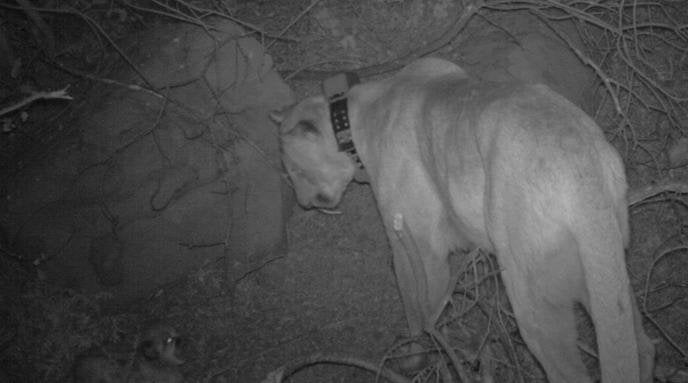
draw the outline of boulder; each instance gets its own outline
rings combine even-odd
[[[82,107],[73,138],[60,141],[40,162],[26,168],[8,187],[2,220],[13,247],[32,259],[50,278],[65,285],[90,291],[107,290],[122,298],[138,297],[215,259],[225,259],[230,279],[246,272],[249,267],[284,248],[285,222],[292,205],[291,192],[282,177],[276,126],[268,119],[268,113],[295,102],[292,92],[276,73],[261,44],[232,22],[219,22],[209,30],[189,25],[162,26],[134,38],[127,51],[146,82],[132,72],[117,79],[130,87],[99,85]],[[136,87],[155,87],[157,94]]]

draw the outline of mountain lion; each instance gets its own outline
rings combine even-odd
[[[415,61],[389,79],[356,85],[340,95],[339,106],[322,96],[311,97],[285,111],[273,113],[273,119],[279,122],[284,165],[294,185],[299,203],[304,207],[335,208],[349,182],[360,175],[369,178],[393,253],[394,268],[411,335],[417,335],[433,327],[452,294],[448,257],[451,250],[468,251],[477,247],[496,254],[502,271],[501,275],[523,339],[542,365],[550,382],[591,382],[577,348],[574,302],[580,302],[591,316],[596,332],[603,383],[652,382],[654,347],[645,334],[627,273],[624,252],[629,236],[625,173],[621,159],[593,120],[580,109],[544,85],[484,83],[468,76],[461,68],[445,60],[430,58]]]

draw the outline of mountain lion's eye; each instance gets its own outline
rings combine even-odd
[[[301,132],[308,134],[320,135],[320,132],[316,126],[312,121],[304,120],[298,123],[296,128]]]

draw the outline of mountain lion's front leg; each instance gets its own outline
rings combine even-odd
[[[439,316],[443,310],[451,294],[450,284],[450,270],[448,262],[448,252],[430,245],[430,240],[422,235],[410,233],[419,233],[409,226],[401,213],[392,214],[391,222],[386,222],[387,233],[393,253],[393,260],[397,283],[404,307],[411,337],[418,337],[425,331],[433,328]],[[403,364],[405,369],[411,369],[420,365],[425,358],[421,356],[417,358],[411,358]],[[420,352],[421,348],[417,343],[413,343],[409,352]]]

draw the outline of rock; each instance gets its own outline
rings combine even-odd
[[[7,188],[9,196],[4,207],[3,222],[14,241],[25,243],[26,237],[43,248],[30,250],[53,255],[43,266],[50,279],[90,291],[105,289],[122,298],[139,296],[200,266],[204,262],[225,256],[238,270],[229,270],[231,275],[245,272],[242,266],[257,262],[282,248],[285,240],[285,221],[291,209],[291,194],[281,175],[276,127],[267,117],[269,111],[281,109],[294,102],[292,92],[272,69],[272,60],[260,44],[231,22],[220,22],[210,35],[203,28],[180,24],[162,27],[135,38],[136,46],[130,57],[148,80],[168,101],[146,92],[116,87],[94,94],[82,111],[83,116],[78,122],[79,138],[58,144],[41,162],[31,166]],[[118,81],[146,86],[136,74],[125,74]]]

